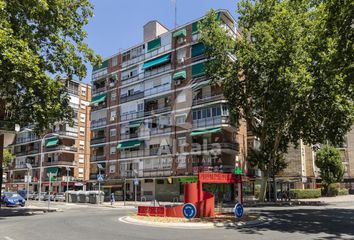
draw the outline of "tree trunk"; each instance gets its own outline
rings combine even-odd
[[[262,171],[262,177],[260,193],[259,197],[259,201],[264,202],[265,200],[267,189],[268,177],[269,175],[267,171]]]

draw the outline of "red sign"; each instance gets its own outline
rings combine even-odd
[[[198,176],[199,182],[204,183],[235,183],[240,182],[234,174],[226,173],[207,173],[203,172],[205,173],[199,173]]]

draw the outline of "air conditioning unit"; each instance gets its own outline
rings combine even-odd
[[[177,40],[178,45],[179,44],[182,44],[186,42],[186,38],[182,37],[179,37]]]

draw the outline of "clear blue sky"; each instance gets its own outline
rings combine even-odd
[[[116,53],[121,49],[125,49],[137,44],[143,42],[143,25],[151,20],[157,20],[170,29],[174,27],[174,5],[172,0],[91,0],[95,7],[94,11],[95,15],[86,27],[88,37],[86,41],[93,50],[104,58],[108,57]],[[237,0],[177,0],[177,24],[181,25],[204,15],[210,8],[219,9],[227,9],[235,17],[236,6]],[[88,76],[82,81],[90,82],[92,67],[88,65]]]

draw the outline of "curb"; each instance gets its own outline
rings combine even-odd
[[[136,219],[129,216],[124,216],[119,218],[119,221],[128,224],[132,224],[136,225],[153,227],[168,228],[192,229],[204,229],[223,228],[227,227],[228,228],[235,228],[250,227],[258,225],[272,220],[261,216],[258,219],[254,220],[245,222],[231,223],[215,223],[217,224],[211,223],[171,223],[153,222],[141,220]]]

